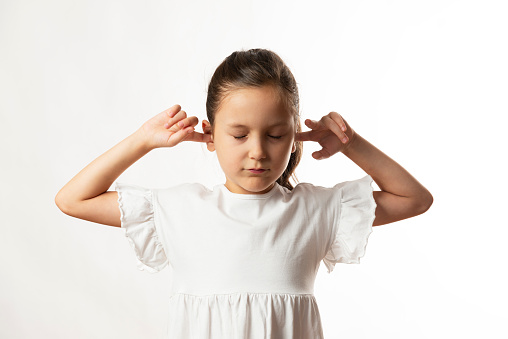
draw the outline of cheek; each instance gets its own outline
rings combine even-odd
[[[285,155],[288,154],[288,156],[290,156],[292,149],[293,144],[293,140],[288,140],[288,141],[283,143],[279,148],[279,152],[280,152]]]
[[[292,147],[292,143],[286,143],[286,142],[279,145],[274,150],[276,151],[271,155],[272,159],[278,159],[278,165],[281,169],[285,169],[290,158],[291,154]]]
[[[238,147],[234,147],[234,145],[231,145],[223,142],[216,145],[216,152],[217,156],[220,161],[221,164],[228,167],[229,168],[239,163],[238,162],[241,154],[240,153]]]

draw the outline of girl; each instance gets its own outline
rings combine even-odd
[[[195,132],[199,118],[188,115],[176,105],[151,118],[134,133],[89,164],[61,189],[55,199],[57,206],[68,215],[106,225],[122,227],[136,254],[140,268],[155,273],[169,264],[173,270],[167,338],[323,338],[320,315],[313,293],[314,281],[322,259],[330,274],[336,263],[359,263],[373,227],[412,217],[425,212],[433,202],[432,194],[402,167],[355,132],[341,115],[333,111],[317,121],[305,120],[308,132],[301,132],[298,89],[292,73],[278,55],[268,50],[255,49],[233,53],[218,66],[209,84],[206,106],[208,120],[202,123],[203,133]],[[184,140],[206,143],[208,150],[215,151],[227,181],[210,189],[200,184],[184,184],[164,189],[151,189],[116,182],[116,191],[107,191],[121,173],[148,152],[159,147],[174,147]],[[301,158],[303,141],[317,141],[323,148],[311,155],[316,159],[325,159],[340,151],[369,174],[359,180],[342,182],[329,189],[302,182],[293,187],[289,180]],[[372,192],[372,179],[382,190]]]

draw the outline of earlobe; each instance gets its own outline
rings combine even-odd
[[[215,146],[214,146],[212,130],[210,123],[206,120],[203,120],[202,123],[203,133],[205,134],[209,134],[211,139],[211,141],[210,142],[206,142],[207,146],[207,149],[211,152],[215,151]]]
[[[292,148],[291,153],[294,153],[296,150],[296,143],[293,143],[293,144]]]
[[[215,151],[215,147],[213,141],[213,137],[212,135],[212,140],[211,142],[207,142],[207,148],[210,152],[214,152]]]

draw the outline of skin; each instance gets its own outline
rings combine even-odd
[[[268,192],[285,168],[290,155],[295,150],[294,141],[318,142],[323,149],[312,153],[313,159],[322,160],[341,152],[371,176],[382,191],[373,191],[373,197],[377,205],[373,226],[383,225],[422,214],[432,206],[433,198],[429,191],[399,164],[355,132],[342,116],[336,112],[330,112],[318,121],[306,119],[304,124],[311,130],[297,133],[292,116],[284,110],[271,87],[236,90],[224,100],[213,127],[207,120],[203,121],[203,133],[194,131],[199,119],[195,116],[188,117],[178,104],[158,114],[146,122],[136,131],[90,163],[66,184],[55,197],[55,203],[64,213],[74,217],[102,224],[120,227],[121,223],[117,191],[107,191],[116,179],[130,166],[153,149],[161,147],[174,147],[184,140],[205,143],[210,151],[215,151],[226,176],[225,186],[232,192],[240,194],[262,194]],[[263,174],[253,174],[247,169],[257,167],[268,169]],[[232,123],[244,125],[240,128],[231,128]],[[280,139],[273,138],[281,135]]]
[[[262,194],[271,190],[286,168],[291,154],[297,149],[294,141],[296,128],[293,115],[286,110],[276,91],[270,87],[242,89],[233,92],[224,100],[215,116],[213,129],[208,121],[204,121],[204,130],[211,134],[211,141],[206,144],[209,151],[215,151],[222,169],[226,177],[225,185],[231,192],[241,194]],[[252,173],[249,169],[264,169],[264,173]]]

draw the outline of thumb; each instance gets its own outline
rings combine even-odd
[[[312,153],[312,157],[317,160],[322,160],[330,157],[331,156],[330,154],[327,150],[323,149],[319,150],[321,151],[317,151]]]

